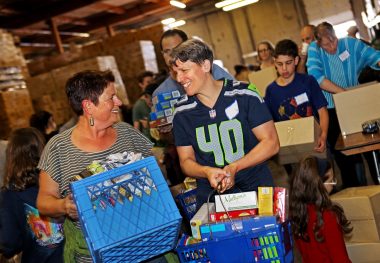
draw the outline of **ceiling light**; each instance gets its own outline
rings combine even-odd
[[[186,4],[183,3],[179,1],[173,0],[171,0],[170,3],[171,5],[182,9],[186,8]]]
[[[165,25],[171,24],[171,23],[175,22],[175,18],[168,18],[161,21],[161,23]]]
[[[379,22],[380,24],[380,16],[378,15],[377,14],[374,18],[370,19],[368,17],[365,12],[361,12],[361,14],[363,22],[367,28],[371,28],[378,24]]]
[[[184,20],[180,20],[176,21],[172,23],[171,22],[168,26],[171,28],[179,27],[186,24],[186,21]]]
[[[215,7],[220,8],[224,7],[225,6],[230,5],[241,1],[243,0],[224,0],[226,1],[222,1],[215,4]]]
[[[55,47],[57,46],[55,44],[47,43],[35,43],[25,42],[21,42],[18,44],[22,47],[40,47],[44,48]],[[64,44],[61,46],[69,48],[71,46],[68,44]]]
[[[49,30],[45,30],[27,29],[16,29],[10,31],[16,34],[20,34],[25,35],[32,34],[49,35],[53,33]],[[90,33],[72,32],[60,31],[59,34],[62,35],[74,36],[78,37],[82,37],[86,38],[90,37]]]
[[[258,0],[246,0],[242,1],[232,4],[225,6],[221,9],[223,9],[223,11],[228,11],[238,8],[251,4],[258,2]]]

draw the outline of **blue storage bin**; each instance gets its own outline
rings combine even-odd
[[[139,262],[168,251],[175,247],[181,223],[181,217],[170,192],[168,186],[154,157],[149,157],[142,160],[99,174],[72,183],[71,185],[74,201],[77,205],[80,222],[92,257],[95,262]]]
[[[293,263],[293,246],[289,222],[282,224],[278,224],[269,228],[262,228],[251,231],[238,233],[234,235],[224,238],[215,239],[190,245],[185,244],[188,237],[184,236],[180,239],[176,249],[181,262],[186,263],[246,263],[251,262],[274,263]]]

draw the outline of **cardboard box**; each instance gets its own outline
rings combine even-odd
[[[362,187],[354,187],[345,189],[333,195],[331,195],[331,199],[335,202],[340,204],[344,208],[345,214],[349,220],[361,220],[374,219],[380,216],[380,186],[364,186]]]
[[[347,252],[349,257],[353,263],[378,263],[380,260],[380,244],[379,242],[375,242],[373,243],[346,243]]]
[[[255,191],[251,191],[249,192],[244,192],[231,194],[217,195],[215,197],[215,211],[218,212],[232,211],[236,210],[253,209],[257,208],[257,196]]]
[[[269,84],[271,84],[277,77],[277,72],[274,66],[272,67],[266,68],[256,72],[253,72],[248,75],[249,81],[251,83],[255,85],[259,92],[262,97],[265,97],[265,92]]]
[[[320,158],[326,158],[326,151],[323,153],[318,153],[313,150],[315,146],[321,131],[319,124],[315,121],[314,117],[306,117],[308,118],[303,118],[280,122],[276,122],[275,125],[279,139],[280,143],[280,150],[276,158],[279,164],[283,164],[292,163],[296,163],[305,156],[309,154],[316,156]]]
[[[344,237],[345,241],[348,242],[380,242],[380,229],[379,220],[376,220],[378,221],[371,219],[373,220],[351,220],[351,227],[353,227],[353,231],[349,235]]]
[[[333,97],[341,131],[343,135],[351,134],[362,131],[362,123],[366,121],[380,118],[380,83],[376,83],[374,84],[361,85],[356,88],[351,89],[345,92],[334,94]]]
[[[345,239],[351,242],[375,242],[380,241],[380,186],[367,186],[361,187],[348,188],[337,193],[331,196],[331,199],[342,206],[348,220],[350,220],[354,228],[351,236]]]

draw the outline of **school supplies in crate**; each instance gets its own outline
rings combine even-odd
[[[200,226],[201,237],[202,241],[206,241],[216,239],[225,238],[230,236],[234,236],[238,232],[249,232],[258,229],[266,227],[266,228],[274,226],[277,224],[277,220],[275,216],[257,216],[255,217],[249,217],[221,222],[208,224]]]
[[[286,188],[278,187],[274,187],[273,202],[273,213],[278,217],[280,222],[285,222],[287,218],[287,192]]]
[[[179,241],[176,250],[178,254],[179,258],[182,263],[204,263],[208,262],[213,263],[246,263],[250,262],[273,263],[289,263],[293,262],[292,242],[290,228],[290,224],[286,222],[281,224],[277,224],[267,227],[264,226],[255,230],[246,232],[235,232],[234,235],[224,238],[215,239],[204,242],[195,243],[189,241],[189,237],[183,236]]]
[[[248,192],[243,192],[230,194],[216,195],[215,198],[215,211],[218,212],[232,211],[236,210],[249,209],[253,209],[257,208],[257,196],[255,191],[252,191]]]
[[[210,216],[209,220],[212,222],[215,222],[226,221],[230,219],[237,219],[242,218],[248,216],[254,216],[258,215],[258,209],[247,209],[243,210],[239,210],[222,212],[210,212]]]
[[[74,200],[76,204],[80,221],[85,238],[94,262],[139,262],[170,250],[175,246],[181,221],[181,217],[169,190],[168,186],[154,157],[148,158],[99,174],[71,183]]]
[[[196,212],[196,189],[192,189],[184,192],[180,194],[176,197],[179,201],[185,215],[188,220],[191,220],[195,214]]]
[[[273,187],[258,187],[258,195],[259,203],[258,201],[259,210],[259,214],[262,215],[273,215]]]
[[[70,180],[72,181],[76,181],[81,180],[90,176],[117,168],[127,164],[129,164],[142,159],[143,157],[141,153],[128,152],[126,151],[122,153],[117,153],[108,155],[105,160],[100,160],[94,161],[89,165],[82,171],[77,175],[73,176],[74,177]]]
[[[209,218],[210,212],[208,211],[215,211],[215,204],[213,203],[204,203],[201,207],[192,218],[190,221],[190,225],[193,238],[198,239],[200,240],[201,238],[200,230],[200,226],[205,224],[209,222],[208,216]]]
[[[197,188],[197,183],[195,178],[187,177],[185,178],[183,183],[184,183],[186,189],[193,189]]]

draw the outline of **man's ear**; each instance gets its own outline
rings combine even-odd
[[[298,56],[296,56],[295,59],[295,65],[297,66],[299,62],[300,57]]]
[[[206,72],[211,72],[211,65],[210,60],[207,59],[203,62],[202,67],[203,71]]]
[[[87,113],[89,115],[93,114],[92,113],[92,111],[93,103],[89,100],[83,100],[82,102],[82,106],[83,112]]]

